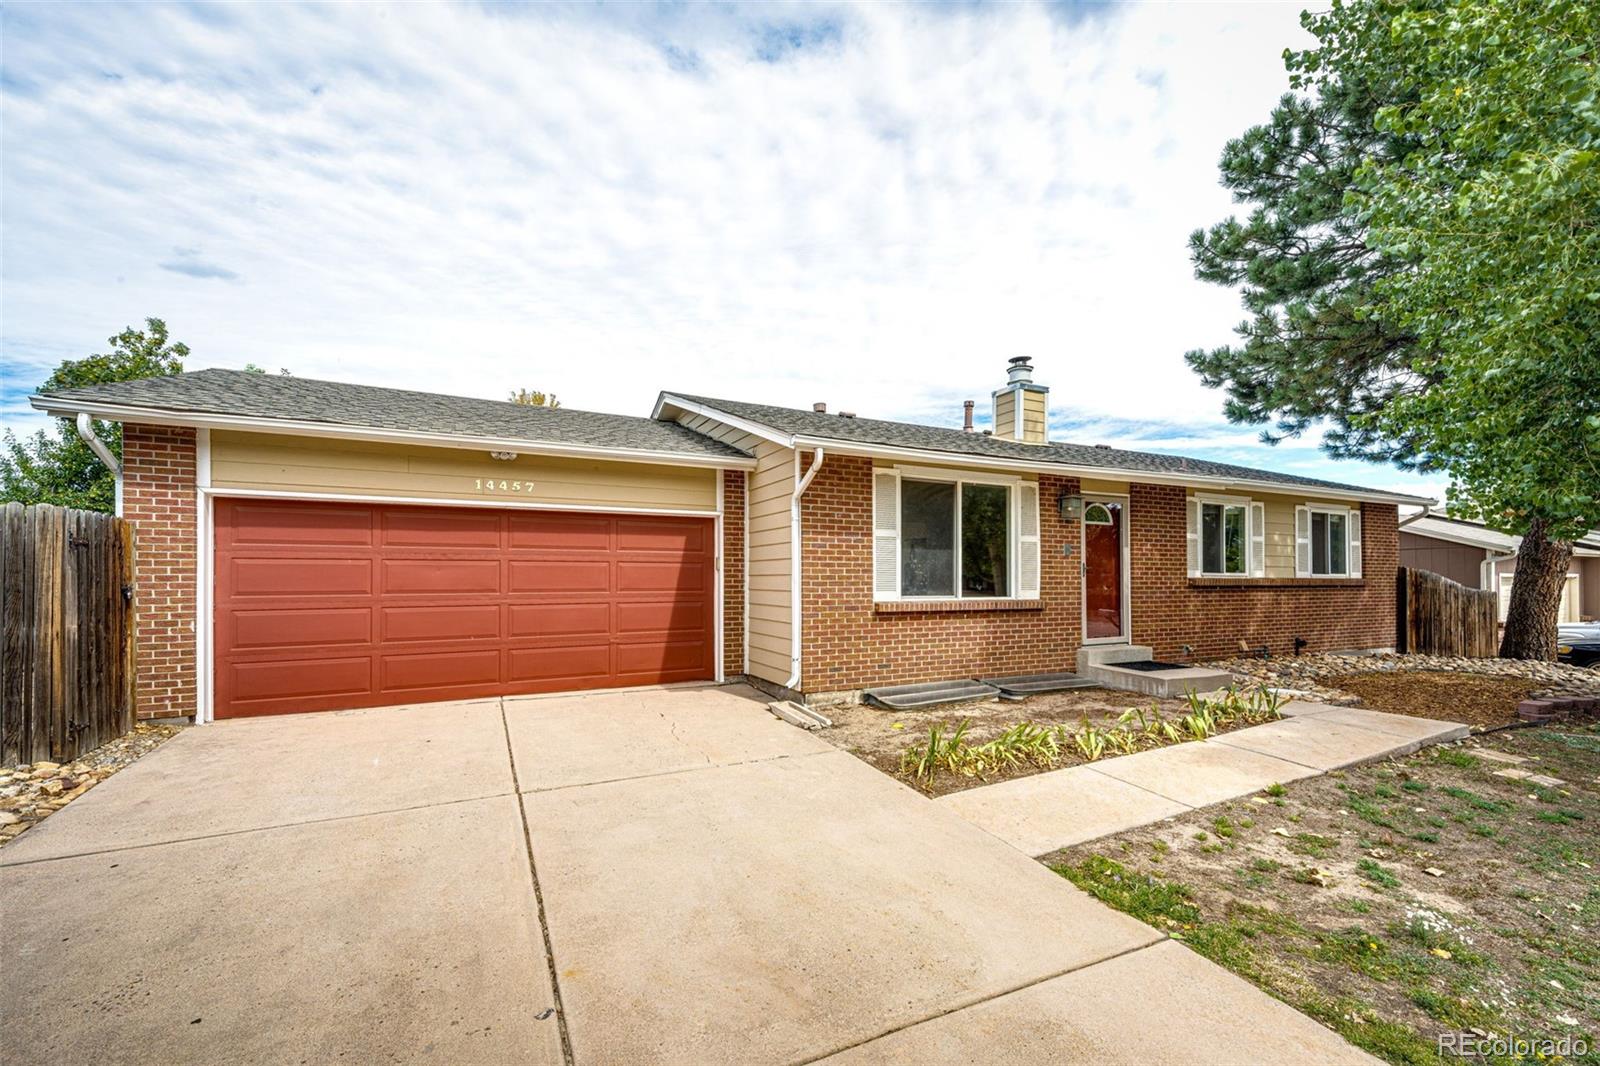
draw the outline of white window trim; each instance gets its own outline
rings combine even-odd
[[[899,560],[903,547],[897,543],[897,592],[892,596],[875,593],[874,602],[948,602],[954,600],[974,600],[1032,601],[1039,597],[1019,595],[1021,526],[1021,494],[1019,487],[1026,479],[1014,475],[905,465],[897,465],[894,469],[900,484],[897,521],[900,535],[904,533],[904,484],[907,480],[950,483],[955,486],[954,516],[955,548],[953,555],[952,594],[908,595],[903,592],[904,569]],[[961,588],[962,541],[961,534],[961,486],[967,483],[1007,488],[1008,530],[1007,588],[1012,591],[1005,595],[965,595]]]
[[[1345,567],[1344,572],[1332,572],[1318,573],[1314,570],[1315,550],[1314,542],[1309,543],[1307,572],[1305,576],[1316,578],[1350,578],[1357,575],[1358,569],[1355,565],[1354,553],[1359,550],[1359,542],[1352,540],[1351,508],[1339,505],[1307,501],[1303,506],[1308,513],[1308,537],[1313,541],[1314,525],[1311,521],[1317,513],[1344,517]]]
[[[1197,493],[1193,495],[1200,508],[1196,515],[1196,533],[1199,565],[1198,576],[1204,578],[1248,579],[1256,575],[1255,543],[1257,538],[1253,529],[1255,500],[1242,496]],[[1239,572],[1215,572],[1205,570],[1203,507],[1206,503],[1227,507],[1239,507],[1243,509],[1245,550],[1244,569]]]

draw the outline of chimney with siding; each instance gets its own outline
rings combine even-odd
[[[1047,444],[1048,387],[1034,383],[1030,356],[1017,356],[1008,361],[1008,383],[993,393],[993,434],[998,438],[1036,444]]]

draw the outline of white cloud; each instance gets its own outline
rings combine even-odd
[[[1224,342],[1241,314],[1235,295],[1192,279],[1184,239],[1232,209],[1214,169],[1223,142],[1263,116],[1285,84],[1280,51],[1301,41],[1296,6],[1130,4],[1071,18],[1028,3],[959,9],[878,5],[827,7],[532,9],[454,6],[9,7],[4,86],[4,345],[9,389],[147,315],[161,315],[195,353],[191,366],[285,365],[294,373],[496,397],[519,385],[556,391],[568,405],[641,413],[663,387],[803,406],[819,399],[869,415],[958,417],[961,397],[988,398],[1010,354],[1031,353],[1058,409],[1083,422],[1142,419],[1189,426],[1206,447],[1239,448],[1256,463],[1272,463],[1181,362],[1185,349]]]

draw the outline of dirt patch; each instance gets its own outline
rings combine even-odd
[[[1460,722],[1480,729],[1500,727],[1517,721],[1516,705],[1542,686],[1539,681],[1526,679],[1431,671],[1387,671],[1346,675],[1338,680],[1338,687],[1361,698],[1362,705],[1377,710],[1417,717]]]
[[[1170,934],[1392,1063],[1436,1063],[1439,1034],[1471,1030],[1530,1039],[1583,1036],[1590,1051],[1564,1060],[1600,1064],[1600,797],[1600,725],[1590,723],[1510,731],[1368,767],[1307,780],[1068,850],[1044,860],[1088,892]],[[1497,775],[1508,768],[1562,779],[1555,787]],[[1489,757],[1485,752],[1523,758],[1519,764]]]
[[[1123,713],[1134,708],[1173,719],[1191,709],[1185,700],[1157,699],[1142,694],[1092,687],[1033,696],[1020,701],[991,700],[945,705],[918,711],[891,711],[864,704],[826,708],[834,727],[817,732],[818,736],[927,794],[938,796],[1088,761],[1070,747],[1064,748],[1054,765],[1023,764],[989,773],[982,777],[967,777],[944,773],[920,785],[901,772],[902,755],[913,746],[926,740],[932,727],[948,733],[967,723],[966,739],[974,745],[993,738],[1021,721],[1043,726],[1076,726],[1086,719],[1093,726],[1109,730]],[[1217,729],[1218,735],[1247,725],[1243,722]]]

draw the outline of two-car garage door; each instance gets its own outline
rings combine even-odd
[[[715,560],[712,519],[509,510],[220,499],[215,503],[214,712],[217,718],[714,678]]]

